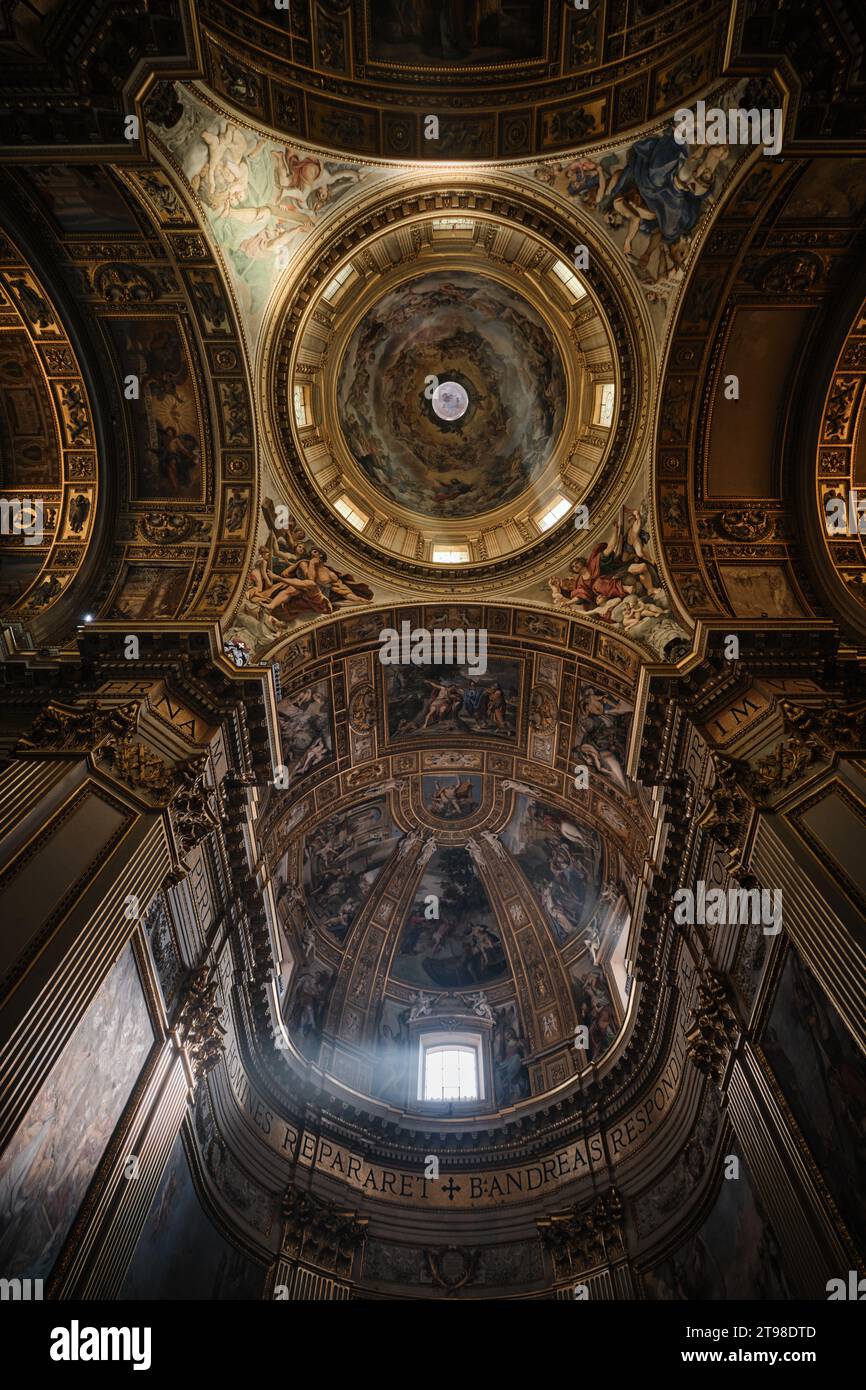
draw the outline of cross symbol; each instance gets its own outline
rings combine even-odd
[[[449,1197],[449,1201],[453,1201],[455,1193],[460,1191],[462,1188],[454,1183],[453,1177],[450,1177],[447,1185],[442,1185],[441,1189],[447,1193]]]

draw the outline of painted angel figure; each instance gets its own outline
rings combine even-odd
[[[645,547],[647,538],[642,510],[634,509],[626,512],[613,528],[607,542],[599,541],[588,554],[578,557],[571,562],[569,576],[550,578],[549,587],[555,604],[561,608],[574,608],[593,615],[606,616],[622,600],[632,595],[647,597],[659,586],[658,572]]]
[[[624,749],[626,733],[623,723],[634,711],[630,702],[587,685],[581,691],[575,723],[573,753],[598,772],[606,773],[623,792],[628,792],[628,782],[624,766]]]
[[[435,791],[430,803],[430,808],[433,813],[439,815],[461,815],[473,809],[475,805],[471,780],[455,776],[451,785],[435,781]]]
[[[294,207],[312,215],[334,197],[339,188],[360,180],[363,171],[351,165],[325,162],[313,155],[301,156],[287,149],[272,151],[274,181],[277,189],[276,202],[269,207],[276,217],[283,216],[288,208]]]
[[[327,563],[327,555],[317,547],[289,514],[284,525],[279,511],[271,498],[266,498],[261,506],[269,531],[269,540],[258,548],[258,558],[249,573],[245,599],[249,608],[260,616],[265,625],[278,631],[295,617],[308,613],[331,613],[339,603],[372,600],[372,589],[349,574],[340,573]]]
[[[248,606],[262,610],[260,615],[267,626],[280,630],[280,622],[275,615],[278,611],[287,618],[290,606],[296,604],[311,608],[315,611],[326,611],[313,581],[290,577],[285,578],[271,568],[271,557],[267,546],[260,546],[258,554],[258,560],[249,573],[245,597]]]
[[[213,130],[203,130],[200,135],[205,148],[201,162],[195,170],[188,170],[191,186],[218,214],[224,216],[244,202],[247,196],[250,177],[249,160],[255,157],[266,146],[266,140],[249,135],[239,128],[222,119]]]
[[[567,915],[557,903],[550,884],[544,884],[540,892],[540,900],[553,926],[559,945],[564,944],[571,935],[574,929],[573,924]]]

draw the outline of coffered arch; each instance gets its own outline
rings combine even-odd
[[[25,240],[15,238],[12,230],[0,240],[2,293],[3,459],[3,507],[20,508],[23,530],[16,535],[3,530],[4,576],[9,585],[4,602],[5,616],[44,642],[81,618],[82,605],[90,604],[93,579],[106,553],[116,492],[106,457],[107,426],[104,396],[99,390],[78,336],[79,318],[65,288],[58,288],[43,267],[28,260]],[[15,528],[14,510],[9,512],[10,532]]]
[[[821,366],[823,337],[862,255],[865,189],[857,182],[856,161],[816,159],[762,163],[743,173],[728,197],[695,267],[675,325],[661,391],[656,442],[655,487],[661,535],[674,584],[685,607],[694,615],[805,621],[821,613],[804,533],[808,527],[800,500],[803,430],[814,436],[815,422],[805,417],[805,403],[812,400],[816,375],[825,381]]]
[[[816,590],[825,610],[836,614],[849,632],[863,634],[866,592],[860,498],[864,495],[863,450],[863,367],[866,324],[864,301],[864,276],[860,274],[837,297],[825,314],[826,334],[821,351],[816,353],[804,384],[799,448],[795,454],[802,510],[803,547],[812,568]],[[844,522],[833,509],[834,501],[843,507]]]
[[[161,171],[137,174],[68,166],[53,173],[9,176],[10,203],[31,221],[31,242],[64,267],[65,290],[90,370],[89,400],[80,405],[66,378],[55,383],[59,412],[58,437],[77,450],[89,438],[91,452],[76,454],[76,507],[87,510],[82,535],[95,519],[97,433],[104,439],[99,465],[105,539],[98,562],[99,584],[84,606],[63,604],[66,627],[98,617],[117,622],[169,620],[199,613],[206,622],[219,616],[234,598],[252,547],[258,476],[246,347],[236,322],[232,297],[181,193]],[[41,606],[57,602],[68,586],[72,556],[83,548],[63,518],[59,550],[40,581],[38,594],[13,615],[42,629]],[[37,329],[41,354],[69,376],[70,367],[48,343],[63,343],[55,328]],[[30,312],[37,314],[35,291],[31,289]],[[98,230],[87,234],[88,218]]]

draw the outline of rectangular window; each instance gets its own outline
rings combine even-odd
[[[419,1039],[417,1097],[419,1102],[434,1104],[443,1103],[456,1104],[484,1102],[486,1093],[481,1034],[471,1031],[463,1032],[437,1031],[422,1034]]]
[[[562,260],[556,260],[552,267],[552,271],[568,290],[574,299],[580,299],[586,296],[586,290],[574,270]]]
[[[560,495],[549,508],[535,518],[536,524],[541,532],[546,532],[570,510],[572,503]]]
[[[470,559],[469,546],[454,546],[434,545],[432,553],[432,559],[434,563],[447,564],[467,563]]]
[[[345,494],[334,501],[335,510],[347,520],[355,529],[362,531],[369,521],[369,517],[353,504]]]
[[[594,423],[606,428],[610,428],[612,424],[616,390],[614,382],[598,383],[595,390]]]
[[[300,429],[310,424],[309,399],[309,385],[295,384],[293,388],[293,406],[296,423]]]
[[[426,1047],[424,1055],[424,1081],[423,1100],[428,1101],[466,1101],[478,1099],[478,1057],[475,1047],[464,1045],[438,1045]]]
[[[355,274],[353,265],[349,262],[339,270],[335,274],[322,293],[323,297],[330,303],[336,300],[349,279]]]

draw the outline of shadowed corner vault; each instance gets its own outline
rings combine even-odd
[[[105,3],[5,7],[0,26],[0,1046],[0,1279],[39,1287],[47,1301],[415,1300],[826,1301],[834,1282],[864,1277],[863,1099],[866,764],[864,473],[866,146],[860,73],[863,19],[849,4],[565,3],[293,0],[289,7],[169,0],[141,14]],[[783,148],[678,141],[676,112],[778,112]]]

